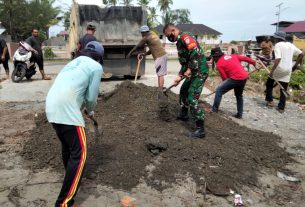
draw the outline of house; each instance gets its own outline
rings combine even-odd
[[[279,23],[279,31],[283,31],[287,33],[290,37],[292,42],[299,48],[305,50],[305,21],[289,21],[291,22],[286,21],[282,21],[280,22]],[[277,25],[277,23],[275,23],[271,25]]]
[[[282,31],[287,32],[285,33],[290,34],[294,35],[299,38],[304,39],[305,39],[305,21],[298,21],[283,29]]]
[[[218,38],[223,34],[203,24],[178,24],[177,27],[182,31],[186,31],[191,32],[194,34],[198,41],[207,44],[220,44],[221,42],[222,41]],[[160,35],[160,39],[163,39],[163,26],[161,25],[158,26],[153,29]]]
[[[270,25],[277,26],[278,26],[278,31],[283,31],[283,29],[284,29],[295,23],[294,21],[278,21],[280,22],[276,22]]]

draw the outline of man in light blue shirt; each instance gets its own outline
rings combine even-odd
[[[64,166],[66,170],[62,188],[55,204],[55,207],[68,206],[66,207],[76,206],[73,199],[75,196],[80,183],[82,172],[85,164],[87,152],[86,145],[86,138],[84,128],[85,124],[81,111],[84,107],[89,112],[89,116],[93,117],[99,91],[100,82],[102,77],[103,69],[100,63],[104,53],[104,49],[101,44],[95,41],[91,41],[86,45],[85,49],[81,51],[79,57],[70,62],[60,71],[48,93],[46,100],[46,113],[48,121],[52,124],[62,145],[62,157]]]

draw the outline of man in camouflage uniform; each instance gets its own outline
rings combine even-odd
[[[188,32],[184,32],[180,31],[177,27],[172,24],[168,24],[163,28],[163,32],[170,42],[176,42],[181,69],[178,75],[174,80],[174,84],[177,86],[184,76],[185,80],[180,90],[180,95],[181,111],[177,118],[184,121],[188,121],[188,108],[190,108],[191,115],[193,120],[196,124],[196,130],[190,133],[190,137],[195,138],[201,138],[205,137],[204,122],[204,110],[199,107],[199,100],[205,81],[208,76],[208,66],[206,62],[206,58],[203,50],[192,33]]]

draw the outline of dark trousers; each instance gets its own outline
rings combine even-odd
[[[75,126],[60,124],[54,124],[53,122],[53,127],[55,130],[58,137],[61,142],[62,146],[62,158],[65,169],[65,175],[62,187],[59,195],[55,203],[55,207],[68,207],[72,206],[74,202],[74,198],[77,192],[81,180],[82,174],[86,159],[87,152],[86,147],[86,139],[85,132],[83,127]]]
[[[39,54],[31,53],[33,54],[31,60],[32,61],[36,62],[39,68],[39,70],[44,70],[43,59],[43,54],[41,53],[42,54],[38,53]]]
[[[273,101],[273,90],[274,82],[275,82],[273,78],[268,77],[266,84],[266,95],[265,100],[269,102]],[[280,90],[280,99],[278,104],[278,108],[281,109],[285,109],[286,101],[286,97],[283,92],[284,91]],[[288,83],[279,81],[279,82],[283,87],[286,91],[288,87]]]
[[[9,71],[8,59],[5,59],[3,62],[0,58],[0,64],[3,64],[3,66],[5,70],[5,71]]]
[[[228,78],[217,87],[215,97],[212,109],[214,112],[218,112],[219,106],[220,105],[223,94],[227,93],[229,90],[234,89],[235,97],[236,95],[237,107],[237,113],[238,115],[242,115],[243,113],[243,92],[247,79],[243,80],[235,80]]]

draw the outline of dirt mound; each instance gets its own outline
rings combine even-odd
[[[263,169],[274,171],[284,168],[287,163],[292,161],[289,154],[277,144],[281,139],[274,134],[253,130],[243,127],[224,117],[219,114],[207,114],[205,123],[207,135],[204,139],[190,139],[186,136],[194,124],[181,122],[175,119],[179,108],[177,95],[170,92],[168,97],[169,103],[168,108],[170,112],[167,122],[160,119],[158,95],[157,89],[140,84],[136,85],[131,82],[127,81],[119,85],[117,89],[110,94],[106,94],[98,104],[96,112],[96,119],[103,129],[103,135],[99,137],[94,133],[87,130],[88,153],[87,166],[84,176],[95,181],[94,182],[111,186],[117,189],[129,190],[144,180],[152,187],[160,190],[169,187],[182,176],[191,176],[198,186],[206,183],[209,191],[217,195],[226,195],[230,189],[239,190],[244,186],[259,186],[258,180],[259,172]],[[45,115],[41,113],[36,121],[37,127],[32,131],[30,139],[25,145],[22,155],[28,160],[31,167],[35,169],[48,168],[63,172],[60,144],[51,125],[47,121]]]

